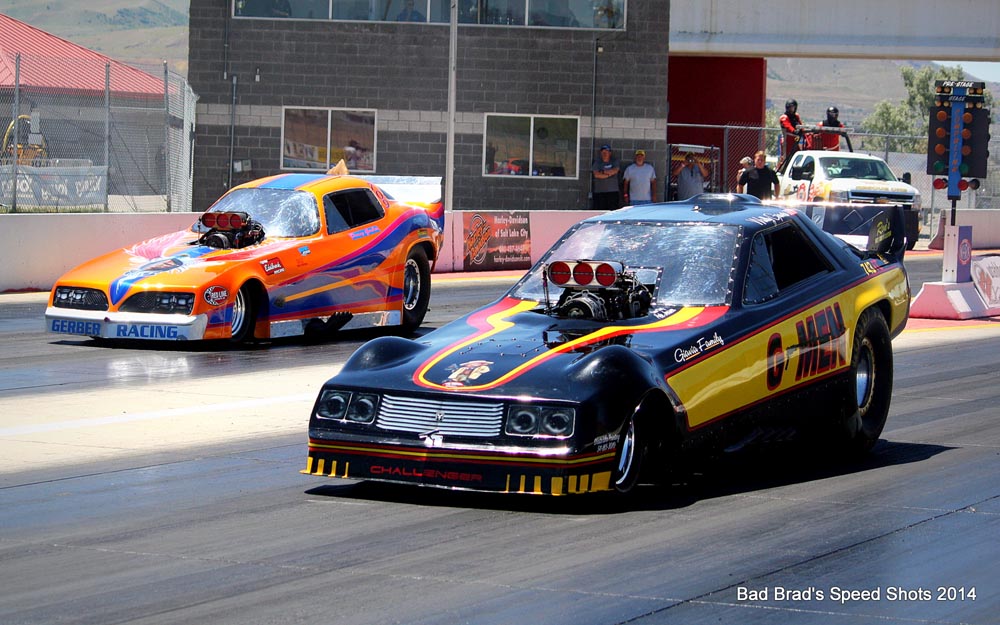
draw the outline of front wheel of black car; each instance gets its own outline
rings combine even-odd
[[[877,441],[884,427],[890,404],[893,379],[893,363],[890,334],[884,317],[875,309],[868,309],[859,318],[854,338],[851,367],[851,374],[855,396],[849,404],[855,410],[850,410],[844,423],[847,447],[850,452],[861,453],[869,451]]]
[[[416,247],[409,252],[404,268],[402,330],[407,333],[412,332],[418,328],[423,320],[428,308],[431,287],[429,262],[425,250],[420,247]]]
[[[619,437],[616,469],[613,478],[613,485],[616,491],[623,493],[628,493],[638,484],[642,467],[647,454],[647,450],[643,427],[639,419],[633,415]]]
[[[248,342],[252,336],[255,322],[255,311],[252,291],[248,285],[244,285],[237,293],[233,304],[230,328],[231,332],[230,342],[238,344]]]

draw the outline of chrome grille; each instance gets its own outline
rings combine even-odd
[[[81,310],[102,311],[108,310],[108,300],[105,294],[101,291],[96,289],[79,287],[65,287],[61,286],[56,288],[53,304],[54,307],[77,309]]]
[[[504,405],[499,402],[440,401],[423,398],[392,396],[387,395],[382,398],[376,423],[379,428],[397,431],[421,433],[433,431],[447,436],[490,437],[499,435],[502,427]]]
[[[913,194],[882,191],[868,191],[850,190],[850,202],[861,203],[881,203],[900,204],[907,207],[912,206],[914,199]]]

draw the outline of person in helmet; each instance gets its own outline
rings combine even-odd
[[[832,133],[819,133],[819,141],[816,148],[831,151],[840,151],[840,135]],[[826,113],[826,119],[816,126],[831,128],[843,128],[844,124],[839,121],[839,111],[836,107],[832,106],[827,108]]]
[[[802,125],[801,119],[797,113],[797,101],[793,99],[788,99],[785,104],[785,113],[779,118],[782,134],[780,142],[781,152],[781,159],[785,160],[789,158],[797,151],[801,149],[800,140],[802,139],[803,133],[796,127]]]

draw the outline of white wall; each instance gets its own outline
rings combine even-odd
[[[192,213],[110,214],[0,214],[0,292],[26,290],[49,290],[59,276],[76,265],[101,254],[153,237],[189,227],[199,215]],[[536,260],[545,251],[572,225],[584,218],[598,213],[569,211],[536,211],[529,215],[532,238],[532,261]],[[436,272],[462,271],[463,265],[463,235],[461,214],[447,212],[445,228],[445,246],[435,268]]]
[[[10,291],[50,290],[56,279],[67,270],[97,255],[136,243],[144,239],[186,228],[197,218],[194,213],[159,213],[155,214],[42,214],[38,215],[0,214],[0,293]],[[529,213],[532,263],[536,261],[568,228],[580,220],[598,214],[591,211],[535,211]],[[1000,210],[980,209],[956,210],[957,225],[973,225],[973,245],[975,249],[1000,249]],[[461,213],[447,212],[445,226],[446,240],[434,272],[461,272],[463,268],[464,242]]]
[[[833,2],[790,0],[770,0],[766,2],[749,2],[743,0],[670,0],[670,53],[749,56],[803,56],[810,57],[990,61],[1000,61],[1000,2],[993,0],[840,0]]]

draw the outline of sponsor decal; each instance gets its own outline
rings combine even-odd
[[[959,255],[959,262],[965,265],[970,264],[972,257],[972,248],[970,238],[962,238],[959,243],[958,249]]]
[[[307,256],[311,254],[311,249],[307,246],[303,246],[298,248],[298,252],[299,252],[301,256]]]
[[[772,391],[778,389],[793,357],[797,360],[795,374],[796,382],[819,376],[846,365],[847,343],[847,334],[840,306],[836,303],[795,322],[798,343],[787,348],[783,346],[781,333],[776,332],[770,336],[767,346],[767,369],[766,378],[767,388]]]
[[[972,278],[976,288],[989,308],[995,308],[1000,307],[1000,257],[994,256],[989,256],[972,261]]]
[[[715,347],[723,346],[726,342],[715,332],[711,338],[701,337],[692,345],[686,348],[680,348],[676,349],[674,354],[676,362],[680,363],[688,361],[699,356],[705,352]]]
[[[89,321],[81,321],[62,319],[53,319],[50,324],[49,328],[51,332],[90,336],[101,336],[101,323]]]
[[[451,372],[442,385],[448,387],[458,387],[465,386],[468,381],[475,381],[482,375],[489,372],[493,361],[475,360],[456,365],[450,365],[446,370]]]
[[[279,258],[275,257],[269,259],[261,260],[260,263],[265,273],[269,275],[274,275],[282,273],[286,271]]]
[[[113,337],[118,338],[164,339],[176,339],[181,337],[180,330],[177,326],[151,325],[144,324],[116,324]]]
[[[221,286],[216,285],[207,288],[204,293],[204,300],[210,305],[218,307],[225,304],[229,297],[229,293],[227,289]]]
[[[480,474],[468,473],[457,471],[442,471],[434,469],[412,469],[404,467],[373,465],[370,469],[370,474],[375,477],[417,478],[421,479],[473,483],[482,483],[484,477]]]
[[[380,227],[376,225],[372,225],[359,231],[354,232],[350,233],[350,238],[354,240],[358,240],[376,234],[380,232]]]
[[[788,213],[782,212],[770,212],[762,215],[750,217],[748,221],[762,226],[766,226],[779,223],[789,217]]]

